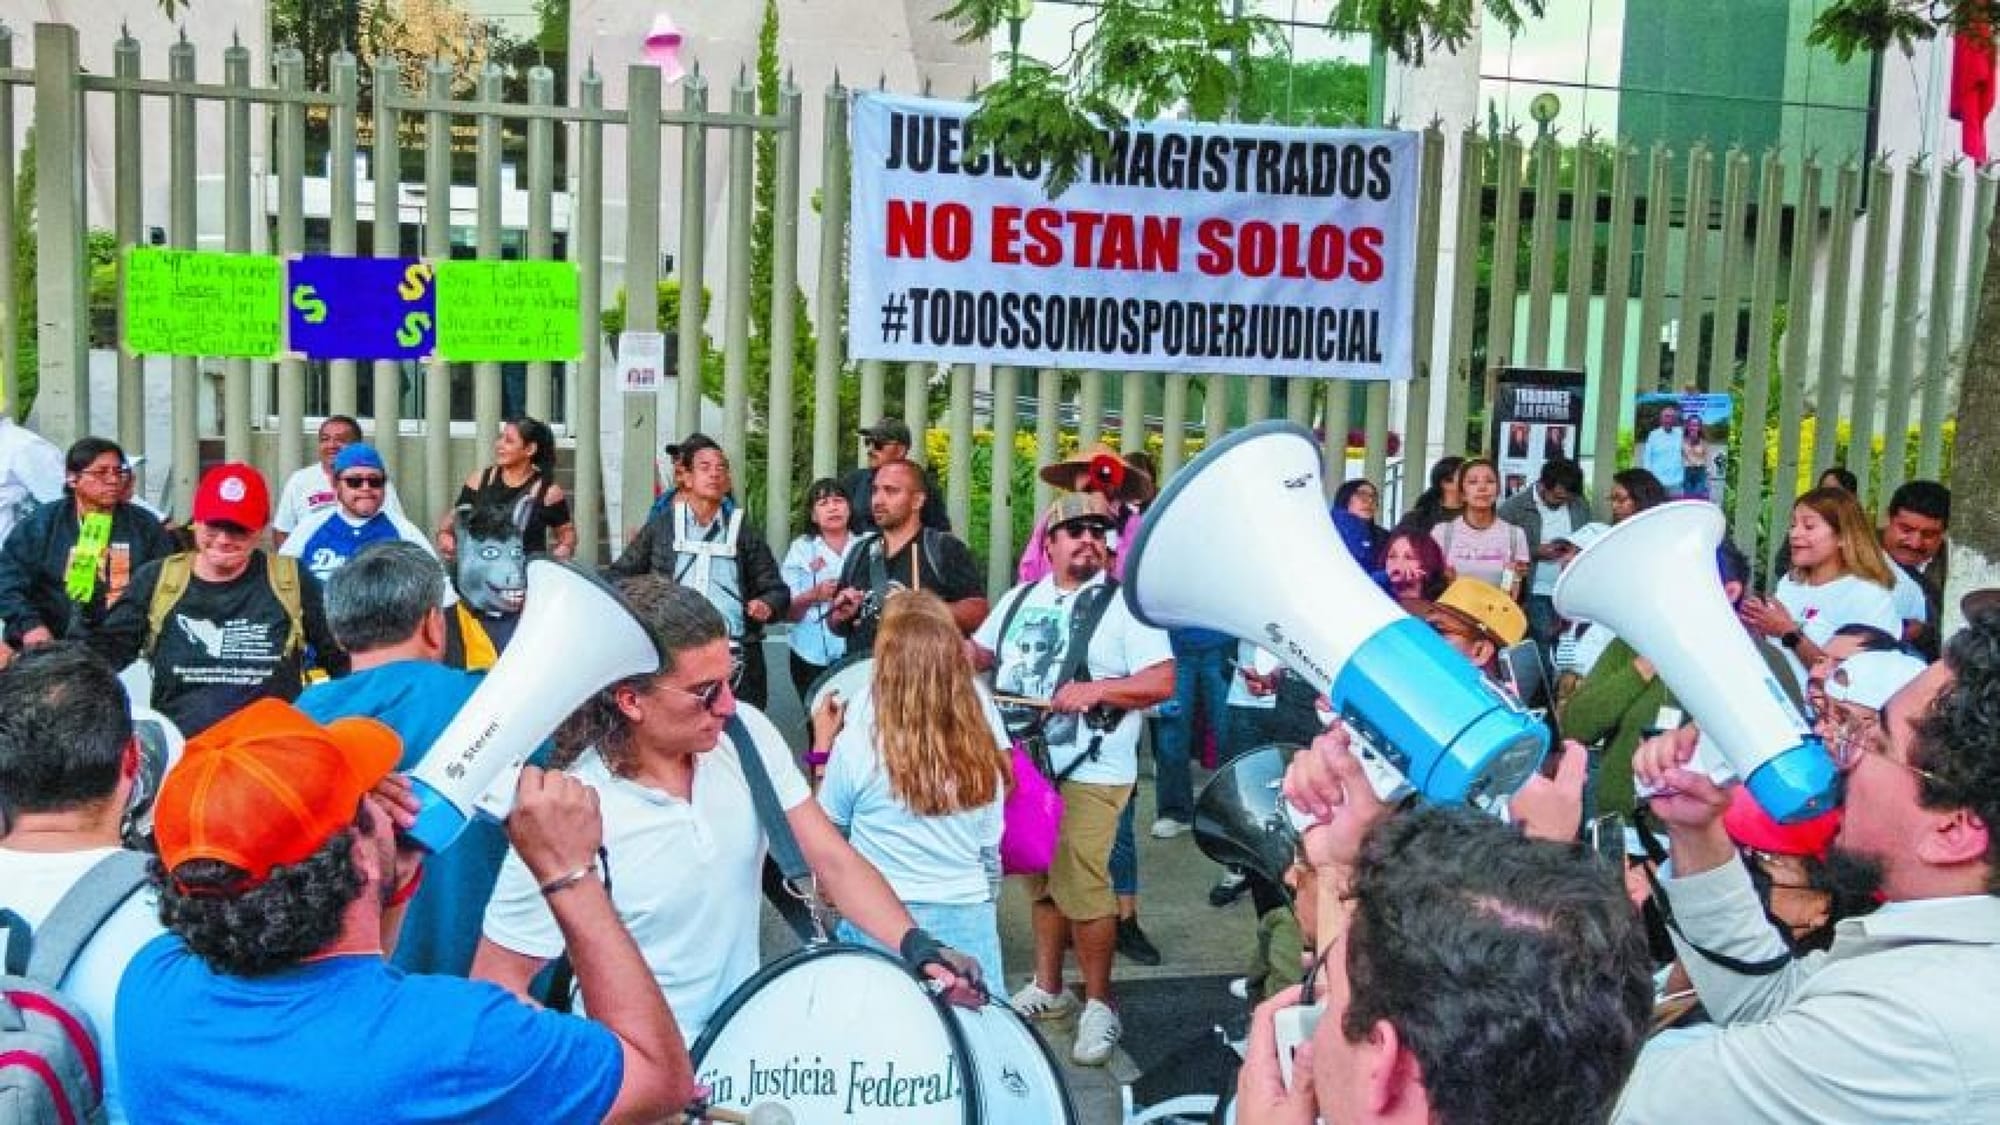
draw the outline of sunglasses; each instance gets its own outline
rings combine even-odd
[[[382,489],[386,483],[386,476],[380,475],[347,475],[339,478],[341,484],[347,487],[357,489]]]
[[[864,444],[866,448],[872,451],[878,451],[885,447],[889,443],[881,439],[872,437],[864,439]]]
[[[1094,522],[1065,524],[1057,529],[1058,532],[1064,534],[1073,539],[1091,538],[1101,541],[1107,540],[1109,529],[1104,525]]]
[[[721,679],[689,687],[661,683],[653,685],[694,699],[704,711],[713,714],[717,704],[725,692],[731,689],[730,679]]]

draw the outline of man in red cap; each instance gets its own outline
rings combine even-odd
[[[339,649],[325,621],[320,583],[290,558],[274,556],[257,546],[270,516],[269,492],[261,474],[245,463],[223,463],[205,473],[191,505],[195,548],[149,564],[135,573],[129,590],[84,638],[117,668],[143,656],[152,671],[151,704],[190,738],[260,697],[293,700],[299,693],[308,656],[331,671]]]
[[[587,1021],[522,1004],[496,986],[449,977],[405,974],[384,963],[421,874],[421,853],[398,845],[396,831],[413,822],[415,803],[406,783],[389,776],[402,750],[395,732],[371,719],[337,719],[323,728],[287,704],[262,699],[190,742],[155,804],[160,914],[169,932],[136,955],[120,986],[119,1059],[133,1122],[429,1122],[654,1121],[687,1104],[693,1093],[691,1065],[666,1003],[612,906],[597,865],[603,828],[593,793],[565,775],[525,768],[506,828],[565,935],[577,975],[599,1000]]]

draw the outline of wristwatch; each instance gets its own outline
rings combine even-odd
[[[1798,630],[1794,629],[1783,634],[1779,638],[1779,643],[1788,650],[1796,650],[1803,640],[1803,634]]]

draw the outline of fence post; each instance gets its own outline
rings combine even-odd
[[[986,585],[989,591],[1001,591],[1014,584],[1014,548],[1011,505],[1015,438],[1018,422],[1019,370],[1012,366],[998,366],[993,371],[993,441],[990,460],[991,503],[989,521]]]
[[[86,302],[88,284],[82,178],[83,124],[77,77],[81,71],[77,30],[67,24],[40,23],[35,26],[35,107],[38,247],[36,279],[39,374],[36,410],[42,432],[63,446],[90,432]]]
[[[1424,472],[1427,456],[1438,299],[1437,288],[1439,243],[1444,215],[1442,204],[1444,133],[1438,120],[1423,131],[1418,210],[1417,274],[1413,336],[1414,364],[1405,391],[1404,429],[1401,452],[1405,487],[1399,489],[1392,509],[1386,480],[1378,479],[1383,512],[1397,517],[1407,512],[1417,492],[1407,485]]]
[[[224,105],[224,249],[235,254],[251,251],[250,136],[249,102],[233,99]],[[224,360],[224,405],[223,428],[225,458],[234,461],[249,461],[252,455],[250,418],[252,401],[251,360],[231,357]],[[251,87],[249,50],[235,40],[223,53],[225,84],[238,90]]]
[[[1762,549],[1759,532],[1761,516],[1765,515],[1764,476],[1765,419],[1768,412],[1771,334],[1777,286],[1778,255],[1782,214],[1784,169],[1775,151],[1766,153],[1760,172],[1761,184],[1753,256],[1750,351],[1744,374],[1743,420],[1732,532],[1738,545],[1750,559],[1769,562]],[[1791,497],[1783,498],[1788,510]]]
[[[180,92],[170,96],[169,123],[169,240],[174,249],[193,250],[197,241],[196,172],[196,101],[192,94]],[[184,515],[188,513],[200,471],[198,419],[199,369],[196,357],[176,356],[171,359],[172,383],[172,474],[169,508]],[[169,49],[169,79],[176,83],[192,84],[196,78],[196,51],[183,34]]]
[[[477,213],[475,232],[475,253],[481,261],[501,260],[501,164],[502,158],[501,117],[486,111],[476,117],[476,161],[474,184]],[[503,410],[502,366],[496,360],[474,364],[473,375],[475,434],[486,435],[497,433]],[[480,71],[476,87],[479,101],[490,103],[503,99],[502,76],[499,65],[489,60]]]
[[[728,165],[727,258],[723,318],[724,352],[723,422],[721,442],[733,465],[743,465],[747,433],[749,349],[751,312],[752,240],[754,190],[753,160],[755,131],[745,126],[733,126],[728,137]],[[745,71],[741,71],[731,94],[731,111],[737,115],[756,114],[756,91]]]
[[[538,261],[550,260],[553,254],[554,137],[555,121],[537,116],[527,122],[527,198],[526,258]],[[526,367],[525,414],[546,420],[555,414],[553,364],[537,360]],[[527,72],[529,104],[543,108],[555,105],[555,78],[552,69],[537,65]],[[601,306],[594,300],[582,302],[580,336],[586,340],[602,336]],[[594,415],[568,418],[570,432],[576,437],[579,462],[585,450],[583,434],[596,434],[600,419]],[[586,205],[595,206],[598,200],[572,201],[572,228],[578,225],[576,218]],[[598,377],[597,365],[578,369],[590,372],[593,380]]]
[[[1845,460],[1863,466],[1857,474],[1865,497],[1872,483],[1868,478],[1878,404],[1877,391],[1882,354],[1882,326],[1890,231],[1892,227],[1896,174],[1886,156],[1878,159],[1868,170],[1869,215],[1860,271],[1859,312],[1853,386],[1849,409],[1850,431]]]
[[[775,199],[773,217],[771,322],[769,328],[770,361],[768,403],[765,411],[768,461],[766,514],[766,540],[772,546],[789,542],[794,510],[792,502],[793,453],[795,429],[794,352],[798,283],[797,240],[800,148],[801,96],[788,77],[779,96],[779,111],[783,124],[776,139]]]
[[[1962,250],[1960,243],[1965,178],[1960,161],[1955,158],[1942,174],[1940,190],[1940,216],[1935,235],[1929,323],[1925,335],[1926,359],[1921,397],[1918,478],[1938,479],[1942,462],[1942,431],[1946,406],[1946,392],[1950,374],[1949,357],[1961,333],[1955,323],[1957,304],[1951,297],[1957,286],[1957,262]]]
[[[1562,366],[1586,371],[1592,284],[1595,270],[1596,234],[1597,165],[1599,150],[1594,133],[1587,132],[1577,145],[1571,196],[1571,214],[1569,234],[1569,257],[1566,276],[1565,331]],[[1583,435],[1579,434],[1577,449],[1580,460],[1583,444]]]
[[[1844,162],[1836,175],[1826,271],[1827,281],[1820,342],[1815,434],[1810,463],[1817,469],[1834,463],[1838,444],[1838,423],[1841,416],[1841,382],[1845,356],[1849,275],[1853,259],[1853,227],[1860,168],[1851,160]]]
[[[598,563],[602,523],[602,409],[603,209],[603,122],[592,119],[579,124],[576,167],[577,187],[572,254],[579,267],[583,354],[574,376],[576,415],[571,424],[577,436],[574,477],[576,504],[573,509],[578,531],[578,558],[587,565]],[[603,82],[592,58],[579,82],[580,103],[586,111],[595,111],[603,108]],[[612,543],[614,558],[623,540]]]
[[[825,97],[818,289],[814,367],[813,442],[813,477],[837,477],[840,463],[839,446],[841,355],[841,325],[846,296],[844,270],[848,212],[848,157],[846,145],[847,91],[836,78]]]
[[[114,192],[114,234],[120,246],[143,245],[142,187],[144,138],[140,95],[135,91],[119,91],[114,98],[115,187]],[[120,346],[116,348],[117,379],[117,437],[128,458],[137,458],[146,453],[145,360]],[[122,32],[114,47],[114,76],[123,79],[138,79],[142,74],[141,44],[127,32]],[[15,306],[9,293],[0,303],[9,312],[2,318],[11,325]],[[121,346],[126,312],[123,300],[117,302]],[[11,128],[0,128],[0,138],[11,140]],[[118,266],[122,291],[124,264],[122,256]],[[12,363],[12,347],[9,343],[7,362]],[[3,259],[10,263],[16,259],[10,255]]]
[[[1601,345],[1602,349],[1594,401],[1586,401],[1587,411],[1594,410],[1594,456],[1590,484],[1600,518],[1609,520],[1609,492],[1616,469],[1624,399],[1626,326],[1629,312],[1629,288],[1632,236],[1635,151],[1623,143],[1614,141],[1605,287],[1606,300]]]
[[[1639,364],[1638,389],[1641,394],[1660,388],[1660,351],[1665,302],[1666,259],[1671,227],[1671,185],[1672,155],[1664,145],[1656,144],[1651,148],[1649,185],[1646,201],[1639,335]]]
[[[676,271],[681,283],[677,325],[677,388],[673,440],[677,440],[702,428],[704,333],[705,310],[704,301],[707,171],[706,126],[702,123],[708,108],[709,88],[698,67],[682,79],[682,107],[690,121],[681,127],[682,156],[680,253]],[[628,311],[634,298],[628,289]]]
[[[1869,450],[1863,449],[1861,499],[1866,508],[1877,495],[1887,497],[1905,480],[1913,374],[1922,301],[1924,239],[1928,228],[1931,174],[1922,156],[1912,162],[1904,176],[1902,225],[1897,246],[1898,270],[1888,385],[1882,431],[1884,447],[1879,481],[1872,490],[1866,469]]]
[[[370,153],[373,190],[372,251],[377,258],[394,258],[402,256],[400,182],[401,159],[401,113],[391,107],[390,99],[401,92],[401,73],[393,56],[384,55],[370,62],[373,75],[373,140]],[[375,426],[375,445],[383,457],[389,474],[394,480],[409,463],[402,457],[401,424],[403,367],[397,360],[373,360],[372,412]],[[433,502],[426,526],[434,526],[442,510]]]
[[[635,63],[627,68],[626,205],[625,257],[622,281],[626,296],[626,330],[649,333],[658,329],[659,218],[662,76],[658,67]],[[612,556],[642,526],[652,503],[655,457],[658,444],[658,395],[626,394],[619,392],[624,435],[618,485],[620,493],[620,525],[614,539]],[[699,273],[682,275],[695,282],[692,295],[683,284],[683,308],[690,297],[699,305]],[[684,433],[699,427],[684,419],[676,419],[676,426]],[[700,367],[698,361],[691,370],[694,382],[699,388]],[[581,372],[583,379],[601,378],[599,371]],[[742,467],[741,458],[732,456],[731,465]]]
[[[1532,157],[1535,168],[1535,194],[1531,233],[1531,248],[1527,334],[1523,349],[1526,364],[1537,368],[1547,364],[1555,270],[1557,217],[1560,205],[1560,149],[1552,137],[1538,137],[1533,147]]]
[[[1709,236],[1710,191],[1714,162],[1705,142],[1696,141],[1687,152],[1687,183],[1684,213],[1684,249],[1680,287],[1678,343],[1673,383],[1683,388],[1696,384],[1702,369],[1702,318],[1707,271],[1706,260]]]
[[[1711,393],[1726,393],[1737,361],[1736,349],[1738,313],[1741,305],[1741,277],[1743,273],[1743,245],[1748,212],[1750,164],[1748,155],[1739,147],[1731,147],[1726,156],[1717,294],[1715,301],[1715,324],[1714,339],[1705,373],[1705,387]]]
[[[1477,262],[1483,234],[1481,218],[1486,144],[1476,128],[1468,126],[1461,135],[1458,192],[1455,210],[1458,225],[1454,259],[1452,317],[1446,371],[1444,432],[1441,453],[1454,456],[1467,447],[1472,353],[1475,329],[1474,307],[1478,282]],[[1427,459],[1421,459],[1410,475],[1415,483],[1424,479],[1429,467]]]
[[[1187,419],[1187,395],[1189,376],[1180,372],[1169,372],[1164,376],[1162,402],[1162,449],[1159,466],[1162,483],[1177,471],[1185,458]]]
[[[447,64],[435,61],[426,67],[426,98],[436,107],[426,111],[425,212],[424,254],[437,262],[450,258],[452,145],[450,113],[441,107],[449,100],[453,69]],[[424,474],[426,510],[433,520],[452,503],[455,497],[450,441],[453,373],[451,364],[441,358],[426,363],[424,406]],[[490,432],[475,436],[475,449],[496,437]],[[476,464],[485,461],[483,454],[474,456]]]
[[[284,102],[278,107],[276,136],[279,213],[277,228],[279,255],[296,255],[304,252],[303,194],[305,170],[304,142],[305,106],[299,102]],[[276,462],[279,474],[288,473],[304,463],[302,440],[306,369],[304,359],[284,358],[278,366],[278,424]],[[304,92],[304,57],[297,49],[287,47],[276,52],[274,63],[278,88],[287,94]],[[347,407],[333,412],[351,413],[352,381],[350,372]]]
[[[1777,453],[1773,483],[1773,507],[1795,493],[1800,471],[1803,400],[1810,381],[1807,370],[1808,343],[1813,325],[1812,291],[1818,244],[1821,168],[1810,154],[1802,163],[1790,252],[1791,271],[1786,299],[1787,309],[1780,388],[1780,415]],[[1778,538],[1774,527],[1773,544]]]
[[[338,256],[357,255],[357,219],[356,128],[358,112],[358,65],[355,56],[343,48],[328,59],[330,93],[337,100],[330,113],[330,174],[329,253]],[[358,416],[358,361],[340,358],[329,363],[329,412]],[[298,110],[302,131],[305,111],[303,105]],[[303,135],[300,131],[301,163],[303,168]],[[382,441],[378,424],[378,450]]]

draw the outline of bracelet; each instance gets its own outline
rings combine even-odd
[[[393,894],[386,904],[387,908],[392,908],[404,905],[414,897],[423,881],[426,868],[420,865],[412,876],[399,888]]]
[[[552,896],[581,882],[585,879],[597,873],[598,867],[594,859],[592,862],[581,868],[555,878],[540,885],[539,890],[543,896]]]
[[[804,756],[804,760],[807,765],[816,767],[826,765],[830,758],[830,750],[818,750],[814,749],[807,752]]]

